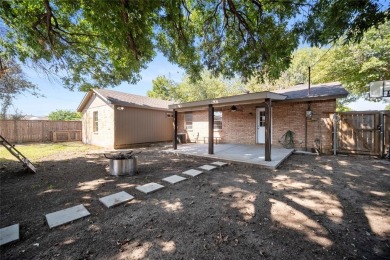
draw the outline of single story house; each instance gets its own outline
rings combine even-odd
[[[116,149],[125,148],[135,144],[158,142],[171,141],[173,137],[172,132],[173,119],[171,110],[168,109],[168,105],[173,103],[172,102],[136,95],[105,89],[94,89],[86,94],[79,106],[77,111],[82,113],[82,139],[83,143]]]
[[[271,146],[282,146],[286,132],[293,133],[292,139],[295,149],[309,150],[316,149],[323,153],[330,153],[332,149],[332,115],[336,110],[336,98],[347,98],[348,92],[337,82],[310,86],[300,85],[291,88],[273,91],[268,91],[238,95],[178,104],[172,104],[168,107],[173,110],[174,120],[174,132],[173,147],[177,149],[177,136],[185,135],[189,142],[209,143],[208,150],[209,154],[213,154],[213,143],[248,144],[264,144],[266,160],[270,160]]]

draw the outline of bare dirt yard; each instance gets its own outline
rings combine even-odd
[[[293,155],[276,171],[246,164],[233,163],[174,185],[165,183],[160,179],[216,161],[205,159],[162,153],[162,146],[133,149],[142,152],[139,156],[139,175],[115,178],[106,173],[108,162],[103,155],[103,150],[67,151],[48,156],[38,161],[38,174],[25,173],[18,162],[0,159],[1,197],[0,228],[19,223],[21,240],[1,247],[0,259],[390,259],[390,162],[366,156],[317,156]],[[90,212],[90,216],[50,230],[43,215],[83,203]],[[108,209],[97,199],[123,190],[135,197],[131,202]],[[138,191],[134,187],[155,181],[166,187],[148,196]]]

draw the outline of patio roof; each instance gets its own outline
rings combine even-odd
[[[219,107],[231,105],[235,105],[240,104],[240,105],[247,104],[252,104],[257,102],[260,103],[264,102],[265,99],[278,100],[284,100],[288,97],[286,95],[278,94],[273,92],[266,91],[254,93],[244,94],[233,96],[224,97],[199,101],[190,102],[178,104],[169,105],[170,109],[182,110],[191,109],[206,109],[209,105],[213,105],[213,107]]]
[[[302,84],[291,87],[291,88],[276,90],[272,92],[268,91],[259,92],[218,98],[177,104],[168,105],[170,109],[174,109],[178,111],[193,111],[206,109],[209,105],[213,105],[215,108],[232,105],[241,105],[263,103],[266,99],[270,99],[271,101],[284,102],[296,102],[320,100],[326,100],[330,99],[343,98],[347,97],[348,93],[343,87],[340,82],[331,82],[311,86],[310,91],[308,90],[308,86]]]

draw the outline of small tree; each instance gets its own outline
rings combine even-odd
[[[66,121],[75,120],[79,120],[81,119],[81,115],[79,112],[75,112],[70,110],[57,110],[53,112],[51,112],[48,116],[49,120],[59,120]]]

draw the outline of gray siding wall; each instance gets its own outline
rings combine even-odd
[[[171,141],[173,136],[173,117],[167,117],[168,112],[156,110],[137,108],[133,108],[125,107],[124,110],[119,110],[115,109],[115,148],[123,148],[132,144],[149,143],[154,142]]]

